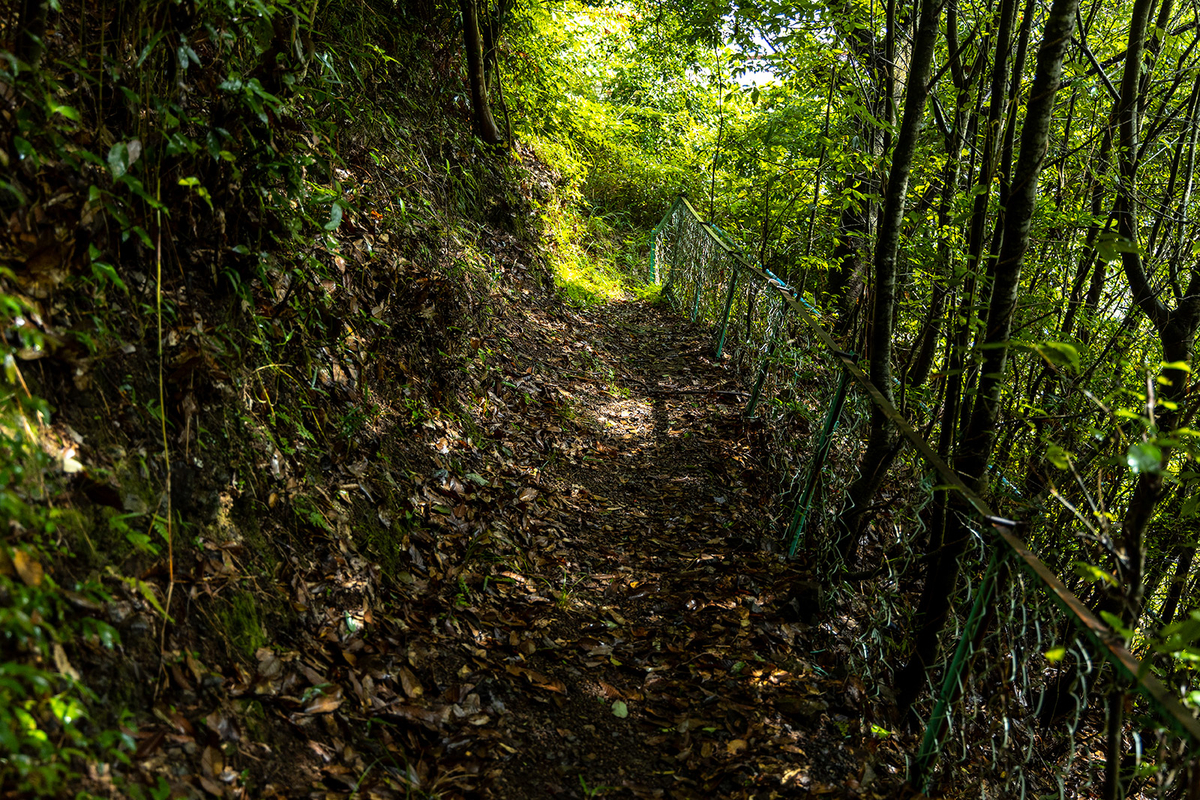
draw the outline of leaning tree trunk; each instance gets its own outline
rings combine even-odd
[[[1142,65],[1152,0],[1137,0],[1134,4],[1119,103],[1116,115],[1119,128],[1119,159],[1121,179],[1117,189],[1116,215],[1118,235],[1135,246],[1140,241],[1135,193],[1142,89],[1146,84],[1142,74]],[[1169,365],[1181,362],[1190,365],[1200,308],[1200,273],[1194,272],[1188,288],[1174,309],[1168,308],[1153,288],[1146,274],[1140,251],[1134,246],[1122,253],[1122,263],[1135,303],[1151,321],[1159,335],[1164,362]],[[1134,623],[1142,611],[1145,564],[1145,533],[1162,493],[1163,469],[1140,472],[1122,523],[1122,548],[1125,556],[1117,566],[1124,593],[1122,615],[1128,624]],[[1157,419],[1159,430],[1168,430],[1173,427],[1188,381],[1187,370],[1169,366],[1162,371],[1164,396],[1173,402],[1173,408],[1163,407]],[[1171,449],[1164,445],[1161,449],[1161,466],[1165,468]],[[1148,414],[1154,415],[1156,409],[1148,408]]]
[[[910,172],[924,118],[933,54],[937,39],[941,4],[939,0],[923,0],[919,25],[911,56],[903,117],[893,153],[874,259],[874,303],[869,356],[871,380],[888,401],[893,400],[891,363],[893,322],[896,294],[897,255],[900,232],[904,217]],[[881,409],[873,408],[867,447],[859,464],[859,476],[848,489],[850,509],[839,522],[837,547],[846,561],[853,559],[867,518],[866,511],[897,451],[896,434]]]
[[[1008,57],[1016,8],[1016,0],[1004,0],[998,11],[999,23],[989,93],[989,103],[981,161],[967,240],[967,269],[959,289],[958,325],[951,330],[946,370],[947,383],[938,442],[939,454],[947,459],[957,438],[958,424],[965,398],[966,355],[978,303],[976,298],[978,277],[983,268],[983,254],[987,214],[992,184],[998,172],[1009,167],[1007,156],[1011,156],[1005,125],[1008,95],[1006,88]],[[938,553],[942,546],[950,500],[943,491],[936,495],[932,513],[927,553]],[[1019,83],[1024,64],[1024,51],[1019,49],[1012,80]]]
[[[1079,0],[1055,0],[1045,25],[1043,42],[1038,54],[1036,71],[1029,97],[1018,158],[1013,173],[999,257],[995,267],[984,340],[983,359],[974,407],[954,465],[968,484],[978,491],[983,488],[994,439],[1013,317],[1024,257],[1028,247],[1031,221],[1038,194],[1038,180],[1046,154],[1054,100],[1061,83],[1062,63]],[[960,562],[969,534],[958,522],[967,511],[965,498],[954,496],[954,510],[947,517],[947,531],[941,555],[929,569],[918,610],[914,652],[897,679],[898,700],[902,709],[907,710],[924,687],[926,670],[936,657],[938,636],[947,619],[960,569]]]
[[[464,40],[467,58],[468,73],[471,95],[473,128],[477,136],[485,143],[495,145],[503,142],[504,138],[493,117],[488,98],[482,37],[479,23],[477,4],[476,0],[461,0]]]

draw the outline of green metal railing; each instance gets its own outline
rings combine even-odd
[[[1200,797],[1200,722],[1122,643],[1015,534],[1016,523],[997,516],[985,501],[972,491],[859,368],[854,354],[842,351],[818,320],[815,311],[782,280],[744,257],[727,234],[701,219],[685,196],[678,197],[652,234],[652,271],[673,306],[695,320],[714,325],[714,355],[729,362],[751,389],[746,415],[769,412],[772,427],[791,432],[778,440],[789,453],[807,449],[811,458],[790,458],[792,481],[784,490],[780,521],[789,557],[795,555],[803,537],[813,544],[814,502],[821,480],[839,474],[848,482],[847,467],[828,465],[834,439],[849,434],[847,399],[857,395],[860,406],[850,417],[864,418],[868,403],[884,414],[925,466],[927,494],[934,485],[957,493],[969,508],[974,545],[963,557],[964,585],[958,591],[955,614],[943,634],[944,660],[928,671],[928,690],[918,710],[926,721],[922,743],[910,760],[909,782],[926,792],[940,780],[972,781],[985,797]],[[911,626],[914,612],[898,587],[902,568],[915,562],[915,546],[908,559],[886,560],[876,582],[834,586],[834,593],[861,613],[854,658],[861,672],[883,684],[889,682],[909,647],[894,631]],[[840,375],[819,430],[814,425],[819,411],[803,398],[797,381],[820,369]],[[912,544],[898,531],[896,545]]]

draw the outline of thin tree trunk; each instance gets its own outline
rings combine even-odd
[[[980,193],[974,200],[968,243],[967,270],[963,285],[959,291],[959,324],[952,333],[946,370],[948,383],[939,432],[939,455],[948,459],[956,441],[961,422],[970,409],[963,390],[968,385],[966,355],[977,313],[977,285],[980,272],[984,222],[993,179],[998,176],[1001,182],[997,227],[1001,225],[1008,191],[1008,171],[1012,156],[1016,105],[1033,13],[1033,0],[1027,0],[1010,86],[1006,93],[1007,61],[1015,3],[1002,3],[989,95],[988,122],[985,129],[984,158],[976,188]],[[927,550],[930,554],[940,551],[945,538],[949,499],[944,491],[936,495]],[[998,136],[1001,140],[999,162],[992,156]],[[1001,138],[999,128],[1002,123],[1005,127]]]
[[[1008,342],[1024,256],[1028,248],[1031,218],[1038,194],[1038,180],[1047,149],[1054,100],[1061,83],[1062,63],[1079,0],[1055,0],[1045,25],[1044,38],[1038,54],[1036,72],[1029,96],[1019,155],[1015,165],[999,257],[996,268],[984,340],[985,346],[975,406],[954,466],[976,490],[983,488],[994,436],[1001,389],[1007,361]],[[924,686],[926,669],[936,658],[938,637],[948,615],[960,569],[960,558],[969,536],[958,523],[959,513],[947,514],[948,531],[942,554],[930,568],[919,604],[914,652],[897,680],[899,706],[907,711]],[[962,509],[966,501],[955,496],[953,505]]]
[[[44,50],[44,40],[49,8],[49,0],[20,0],[18,29],[14,49],[14,55],[20,61],[25,63],[31,71],[36,71],[40,65]]]
[[[1117,117],[1120,143],[1119,158],[1121,179],[1117,192],[1116,215],[1118,234],[1136,247],[1139,237],[1135,191],[1141,102],[1142,64],[1152,0],[1134,0]],[[1144,535],[1162,493],[1163,477],[1161,469],[1143,471],[1138,476],[1123,520],[1121,541],[1122,557],[1118,565],[1124,594],[1122,614],[1128,624],[1134,622],[1141,613],[1144,587],[1145,552]],[[1174,311],[1169,310],[1154,291],[1144,270],[1140,252],[1131,246],[1122,253],[1122,264],[1135,302],[1149,318],[1159,333],[1165,362],[1186,360],[1189,364],[1195,330],[1194,314],[1184,313],[1183,303]],[[1179,396],[1186,387],[1187,375],[1180,369],[1166,369],[1162,374],[1167,380],[1163,394]],[[1161,423],[1168,429],[1174,414],[1163,408]],[[1164,467],[1169,456],[1169,448],[1161,447],[1161,460]],[[1190,290],[1195,292],[1197,280],[1194,275]],[[1197,303],[1189,302],[1189,309]]]
[[[1164,624],[1170,624],[1176,620],[1185,585],[1189,579],[1196,550],[1195,546],[1182,546],[1177,549],[1175,569],[1168,590],[1160,616]]]
[[[495,145],[503,142],[504,138],[493,117],[488,98],[482,37],[479,22],[477,4],[476,0],[461,0],[460,6],[463,19],[463,30],[471,95],[473,128],[476,135],[487,144]]]
[[[934,50],[938,35],[941,6],[939,0],[922,0],[920,20],[911,55],[904,112],[893,153],[876,246],[874,265],[874,303],[869,356],[871,380],[889,402],[893,398],[891,362],[893,318],[895,306],[897,253],[907,198],[909,177],[924,117]],[[896,453],[896,435],[883,412],[875,407],[872,414],[868,443],[859,465],[859,476],[848,489],[850,508],[839,524],[838,548],[845,560],[853,559],[866,519],[866,510]]]

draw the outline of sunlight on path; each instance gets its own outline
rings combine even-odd
[[[545,425],[544,408],[527,405],[527,436],[513,440],[513,459],[535,470],[540,488],[534,538],[524,560],[499,574],[508,583],[497,594],[499,614],[525,620],[526,633],[509,632],[503,669],[513,680],[498,733],[513,752],[492,766],[498,797],[583,796],[594,790],[634,797],[748,796],[811,791],[836,796],[871,783],[847,740],[860,722],[843,681],[831,680],[798,644],[806,628],[788,604],[790,588],[802,575],[758,548],[760,536],[773,534],[763,510],[774,488],[755,463],[752,438],[741,418],[741,406],[709,390],[735,390],[731,376],[711,360],[707,331],[693,328],[646,304],[619,303],[557,318],[534,314],[517,343],[536,365],[526,382],[555,397],[554,425]]]

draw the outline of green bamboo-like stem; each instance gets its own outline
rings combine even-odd
[[[735,266],[731,271],[729,286],[722,316],[722,324],[721,331],[715,354],[715,358],[719,360],[722,356],[724,346],[727,334],[732,303],[734,298],[738,277],[738,272]]]
[[[744,413],[745,418],[750,418],[753,414],[760,399],[762,389],[769,371],[771,362],[778,347],[779,341],[779,332],[782,325],[783,316],[786,311],[786,304],[783,309],[773,323],[768,337],[770,343],[766,354],[762,361]]]
[[[927,725],[921,747],[914,761],[909,779],[910,785],[927,794],[931,781],[931,771],[936,761],[942,736],[951,706],[960,694],[975,643],[976,636],[985,617],[997,580],[1001,563],[1008,551],[1003,546],[995,546],[965,625],[962,631],[951,662],[946,672],[938,699]]]
[[[849,372],[843,368],[836,392],[828,409],[823,428],[822,435],[809,466],[802,493],[798,499],[787,532],[787,538],[789,542],[788,558],[794,557],[806,526],[815,493],[816,485],[830,449],[833,433],[836,429],[848,392],[850,376]],[[854,359],[854,353],[842,353],[846,358]]]

